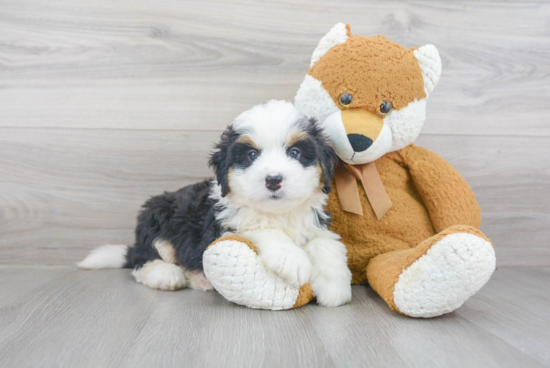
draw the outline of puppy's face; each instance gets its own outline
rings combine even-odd
[[[218,183],[221,187],[222,196],[229,195],[231,200],[240,205],[249,206],[267,212],[278,212],[292,209],[304,202],[315,193],[322,192],[328,193],[337,157],[327,142],[325,136],[314,123],[301,115],[290,102],[278,101],[271,101],[266,104],[257,106],[241,114],[223,134],[220,143],[216,146],[217,150],[211,157],[210,164],[215,170]]]

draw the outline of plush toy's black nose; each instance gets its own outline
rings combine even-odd
[[[280,184],[283,180],[282,175],[278,175],[272,176],[269,175],[265,177],[266,186],[269,190],[274,191],[278,190],[281,186]]]
[[[361,152],[366,150],[372,145],[373,141],[369,138],[363,135],[357,134],[348,134],[348,139],[352,147],[355,152]]]

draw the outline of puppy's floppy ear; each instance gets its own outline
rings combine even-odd
[[[216,151],[211,154],[209,162],[209,166],[215,171],[217,181],[221,188],[221,194],[223,198],[229,193],[228,178],[227,178],[229,169],[231,165],[229,155],[231,147],[239,136],[235,131],[232,126],[228,126],[226,130],[223,132],[219,143],[214,146]]]
[[[328,139],[324,133],[321,128],[319,128],[315,119],[311,118],[310,117],[309,121],[314,128],[317,142],[318,146],[318,154],[319,160],[323,174],[322,183],[323,181],[323,189],[324,193],[328,194],[332,189],[331,183],[334,177],[335,169],[338,163],[338,157],[333,149],[330,145]]]

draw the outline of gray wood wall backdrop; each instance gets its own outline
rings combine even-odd
[[[428,104],[428,119],[417,143],[439,153],[461,172],[473,188],[483,210],[483,231],[495,242],[499,265],[550,265],[550,124],[550,2],[466,1],[455,2],[409,1],[310,0],[306,2],[141,0],[0,0],[0,263],[33,263],[66,264],[80,260],[92,247],[106,242],[132,244],[135,214],[147,196],[178,188],[210,175],[205,158],[221,132],[237,114],[258,103],[274,98],[292,100],[309,64],[309,58],[319,39],[338,21],[350,23],[354,34],[383,35],[408,47],[432,43],[439,48],[444,65],[442,77]]]

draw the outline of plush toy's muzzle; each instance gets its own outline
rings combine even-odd
[[[362,109],[354,109],[352,110],[343,110],[341,114],[342,121],[351,145],[355,152],[362,152],[368,149],[379,136],[384,124],[383,120],[379,117]]]
[[[380,117],[363,109],[349,109],[335,112],[327,117],[322,124],[325,130],[329,131],[329,135],[336,151],[342,160],[349,164],[361,164],[371,162],[381,157],[390,150],[392,142],[392,132],[388,125],[384,124],[384,120]]]

